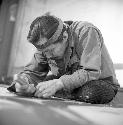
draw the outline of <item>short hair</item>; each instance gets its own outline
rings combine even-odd
[[[57,29],[58,25],[59,25],[59,21],[54,16],[50,15],[46,15],[38,17],[31,23],[29,32],[27,38],[29,41],[29,42],[34,43],[36,43],[40,38],[40,37],[44,38],[44,37],[48,39],[50,39],[53,35]],[[64,31],[65,31],[66,27],[64,26],[63,25],[63,29],[61,33],[61,34],[58,39],[60,38],[61,40],[61,36]]]

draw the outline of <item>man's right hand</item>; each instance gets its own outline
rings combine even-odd
[[[17,74],[14,78],[15,85],[16,91],[17,92],[26,94],[30,94],[34,93],[36,89],[35,90],[34,84],[29,84],[28,79],[26,76],[19,74],[18,76]]]

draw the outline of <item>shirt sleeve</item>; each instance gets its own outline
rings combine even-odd
[[[87,34],[85,38],[85,34],[84,35],[82,30],[82,32],[80,32],[80,38],[79,43],[80,41],[81,48],[83,48],[83,49],[80,56],[80,64],[79,64],[82,68],[75,71],[73,74],[69,75],[64,75],[60,77],[63,83],[65,88],[69,90],[71,90],[75,88],[79,87],[86,83],[88,81],[99,79],[99,77],[101,73],[101,43],[102,45],[98,30],[94,29],[96,28],[90,27],[92,28],[87,28],[84,32]]]
[[[39,82],[43,81],[43,80],[47,75],[49,71],[49,66],[47,62],[47,58],[46,60],[45,56],[43,56],[43,53],[39,51],[37,51],[34,55],[30,63],[24,67],[24,70],[19,74],[23,75],[28,78],[29,83],[32,84],[36,84],[36,86]]]

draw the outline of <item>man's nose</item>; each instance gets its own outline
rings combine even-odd
[[[46,51],[48,52],[45,52],[45,54],[47,58],[51,58],[52,57],[52,53],[50,51]]]

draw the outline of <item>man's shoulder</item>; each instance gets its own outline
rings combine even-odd
[[[75,30],[79,29],[92,27],[93,28],[97,28],[95,25],[90,22],[86,21],[73,21],[73,23],[71,25],[71,29]]]

